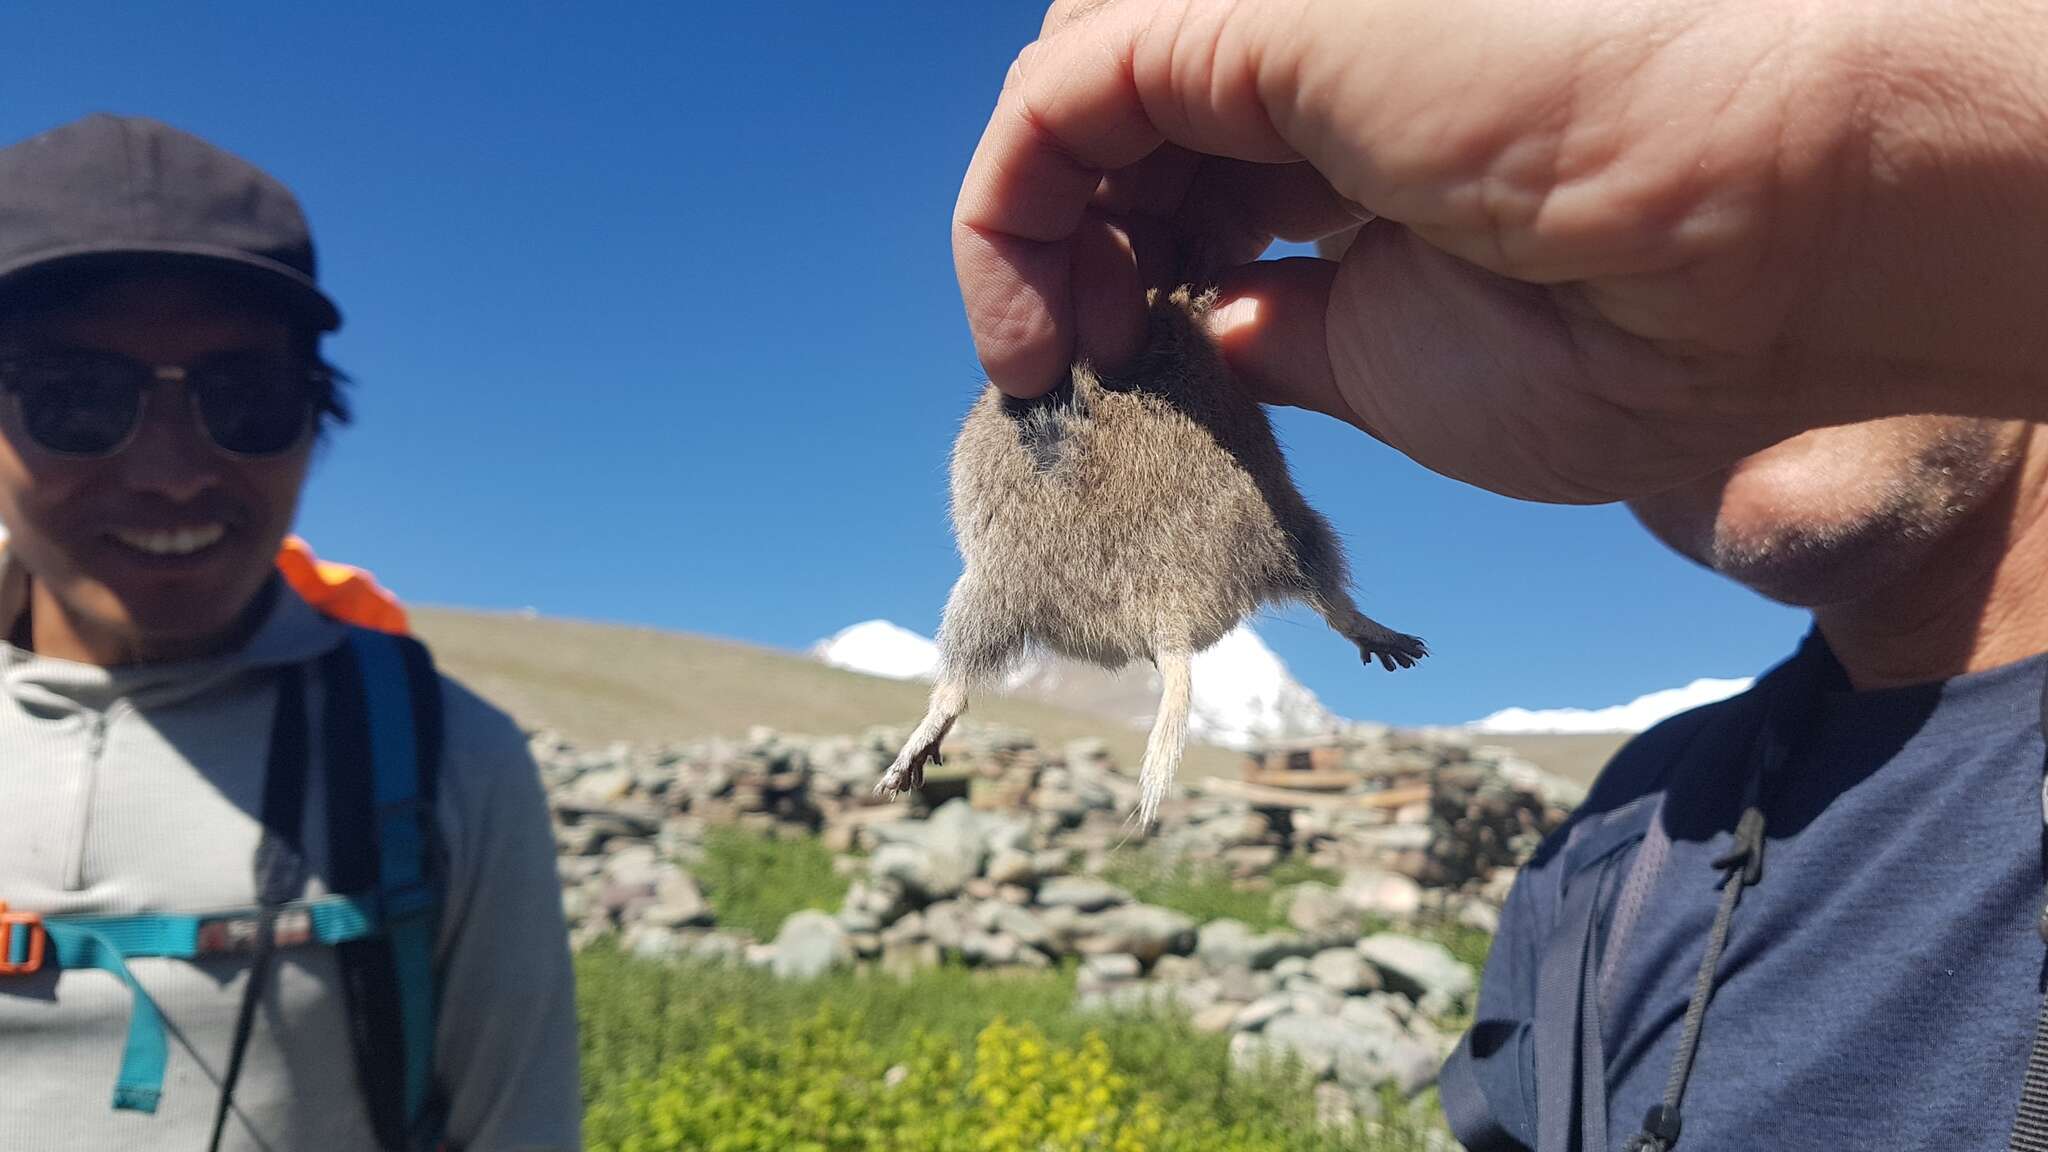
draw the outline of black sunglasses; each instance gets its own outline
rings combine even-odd
[[[314,415],[334,385],[324,368],[310,368],[295,359],[257,351],[225,353],[188,366],[153,366],[113,354],[87,350],[0,348],[0,391],[12,396],[20,426],[33,443],[51,454],[75,458],[104,458],[130,445],[142,424],[148,395],[161,383],[183,383],[197,420],[214,448],[237,458],[281,455],[299,446],[311,432]]]

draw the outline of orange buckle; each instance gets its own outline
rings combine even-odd
[[[30,974],[42,967],[46,947],[47,934],[41,915],[34,912],[9,912],[5,903],[0,901],[0,976]],[[16,944],[21,937],[18,933],[25,935],[25,944]]]

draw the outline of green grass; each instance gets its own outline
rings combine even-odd
[[[834,872],[832,855],[815,837],[771,838],[729,827],[710,829],[702,858],[690,867],[700,882],[722,928],[750,933],[758,940],[773,940],[785,918],[800,910],[836,911],[842,902],[849,882]]]
[[[874,974],[839,973],[810,984],[784,983],[756,970],[642,961],[598,944],[578,956],[585,1100],[591,1114],[591,1147],[645,1150],[706,1146],[744,1150],[803,1146],[816,1152],[901,1147],[1074,1150],[1101,1147],[1133,1152],[1401,1152],[1423,1147],[1421,1112],[1395,1105],[1371,1132],[1332,1133],[1313,1124],[1313,1100],[1290,1067],[1231,1076],[1226,1037],[1197,1033],[1179,1013],[1104,1016],[1075,1010],[1070,972],[995,974],[943,967],[903,981]],[[905,1065],[927,1096],[914,1102],[891,1097],[877,1085],[887,1067]],[[1050,1070],[1015,1054],[1026,1045],[1047,1051]],[[1095,1125],[1102,1142],[1072,1134]]]
[[[1137,900],[1182,912],[1202,924],[1217,919],[1239,919],[1257,932],[1287,928],[1286,914],[1276,899],[1277,889],[1305,882],[1335,883],[1337,876],[1295,857],[1285,860],[1268,874],[1273,887],[1259,891],[1234,882],[1226,867],[1216,864],[1200,864],[1184,859],[1170,861],[1153,852],[1140,850],[1117,856],[1104,870],[1103,878],[1127,890]]]

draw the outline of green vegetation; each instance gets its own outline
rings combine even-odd
[[[1430,1110],[1383,1101],[1386,1121],[1344,1131],[1316,1125],[1313,1099],[1288,1066],[1232,1077],[1226,1037],[1199,1034],[1179,1015],[1088,1015],[1073,1009],[1071,977],[1063,973],[996,975],[945,967],[905,981],[874,975],[838,974],[812,984],[788,984],[753,970],[635,960],[601,945],[584,951],[578,961],[589,1146],[596,1152],[663,1152],[674,1150],[846,1152],[909,1148],[951,1152],[1404,1152],[1424,1148]]]
[[[1284,861],[1269,873],[1273,889],[1256,889],[1239,884],[1222,865],[1167,859],[1150,850],[1134,850],[1117,856],[1103,872],[1103,878],[1129,891],[1136,900],[1180,911],[1202,924],[1217,919],[1237,919],[1259,932],[1287,927],[1285,911],[1275,899],[1275,889],[1310,881],[1336,883],[1336,875],[1295,858]]]
[[[723,928],[751,933],[757,940],[773,940],[785,918],[796,912],[808,909],[832,912],[841,905],[849,882],[834,871],[832,854],[815,837],[771,838],[729,827],[710,829],[702,859],[690,865]]]

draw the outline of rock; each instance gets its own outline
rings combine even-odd
[[[1479,899],[1468,899],[1462,903],[1457,914],[1457,921],[1460,925],[1478,930],[1493,935],[1498,933],[1500,912],[1497,908]]]
[[[600,872],[609,888],[623,890],[637,896],[652,896],[660,876],[662,863],[652,843],[634,842],[618,848],[607,856]]]
[[[1040,886],[1037,898],[1040,905],[1048,907],[1068,907],[1083,912],[1092,912],[1118,905],[1128,904],[1132,899],[1127,892],[1103,880],[1086,876],[1060,876]]]
[[[882,930],[881,936],[885,944],[893,942],[909,942],[922,940],[927,936],[925,916],[921,911],[913,911],[906,914]]]
[[[956,901],[945,901],[932,905],[924,910],[924,931],[931,941],[947,952],[958,952],[970,926],[965,906]]]
[[[1089,955],[1111,952],[1131,953],[1147,963],[1169,953],[1184,954],[1192,951],[1196,943],[1196,924],[1188,916],[1168,909],[1146,905],[1125,905],[1083,917],[1077,928],[1075,949]]]
[[[1261,1034],[1242,1033],[1232,1044],[1251,1035],[1276,1049],[1292,1053],[1316,1077],[1334,1074],[1337,1083],[1358,1093],[1388,1082],[1410,1096],[1433,1081],[1437,1065],[1436,1053],[1404,1032],[1390,1016],[1368,1024],[1339,1019],[1284,1015],[1270,1022]]]
[[[884,926],[880,918],[864,909],[849,905],[841,908],[836,917],[841,926],[852,934],[879,933]]]
[[[1381,986],[1378,971],[1354,948],[1332,948],[1317,953],[1310,961],[1310,975],[1317,983],[1341,996],[1376,990]]]
[[[1384,1083],[1392,1083],[1405,1095],[1412,1095],[1433,1082],[1441,1059],[1432,1046],[1410,1034],[1395,1017],[1377,1005],[1361,1001],[1363,1007],[1346,1012],[1341,1020],[1349,1039],[1335,1051],[1334,1071],[1338,1082],[1355,1090],[1370,1090]]]
[[[1204,836],[1213,836],[1224,847],[1262,845],[1271,831],[1270,821],[1263,814],[1248,810],[1242,810],[1207,821],[1199,826]]]
[[[1290,1012],[1295,1015],[1309,1017],[1338,1016],[1344,1002],[1343,996],[1313,980],[1305,978],[1289,989],[1290,1003]]]
[[[1326,941],[1355,938],[1360,919],[1333,887],[1309,881],[1295,886],[1285,895],[1288,923],[1309,938]]]
[[[1165,983],[1190,985],[1205,978],[1206,971],[1202,962],[1190,955],[1161,955],[1154,963],[1150,973],[1152,979]]]
[[[1293,1055],[1315,1080],[1325,1078],[1334,1070],[1337,1053],[1350,1039],[1346,1027],[1335,1020],[1321,1017],[1284,1014],[1269,1022],[1259,1036],[1275,1049]]]
[[[1081,965],[1081,978],[1099,985],[1135,980],[1139,977],[1141,970],[1140,960],[1135,955],[1120,953],[1102,953],[1086,956]]]
[[[1216,983],[1221,997],[1249,1003],[1269,994],[1278,987],[1269,973],[1260,973],[1241,968],[1219,970],[1212,978]]]
[[[721,932],[710,932],[690,943],[688,950],[690,955],[704,961],[724,963],[738,963],[745,959],[750,942],[741,937]]]
[[[588,891],[579,887],[564,887],[561,892],[564,923],[573,924],[581,921],[596,907],[596,902]]]
[[[1410,919],[1419,911],[1422,901],[1422,888],[1415,880],[1401,874],[1375,869],[1357,869],[1346,874],[1338,892],[1346,905],[1357,912],[1397,919]]]
[[[977,932],[968,935],[963,939],[960,952],[969,963],[993,966],[1000,966],[1014,963],[1022,947],[1015,938],[1007,935],[982,932]]]
[[[651,925],[672,928],[710,925],[715,919],[712,908],[701,892],[694,878],[671,863],[664,862],[657,866],[652,904],[642,910],[642,920]]]
[[[1361,955],[1379,969],[1386,987],[1417,999],[1426,1012],[1441,1014],[1469,1001],[1477,983],[1471,969],[1457,960],[1441,945],[1392,933],[1379,933],[1360,941],[1357,947]]]
[[[992,928],[1015,938],[1019,943],[1038,949],[1051,949],[1054,945],[1053,933],[1031,912],[1025,908],[1004,904],[997,904],[992,919]]]
[[[957,867],[941,867],[928,850],[920,845],[902,842],[893,842],[882,845],[870,859],[870,875],[879,881],[893,883],[925,900],[942,900],[958,894],[965,882]]]
[[[658,958],[674,954],[678,949],[677,934],[670,928],[645,924],[629,927],[621,940],[626,949],[633,954],[645,958]]]
[[[1262,875],[1275,867],[1281,859],[1281,848],[1273,845],[1254,845],[1229,848],[1223,854],[1223,859],[1233,875],[1241,878]]]
[[[1021,885],[1027,883],[1035,877],[1033,858],[1028,852],[1007,848],[991,856],[986,868],[987,880],[998,885]]]
[[[1292,996],[1285,994],[1271,994],[1247,1004],[1236,1014],[1231,1024],[1232,1029],[1239,1032],[1256,1031],[1289,1009],[1292,1003]]]
[[[849,965],[855,956],[847,933],[832,916],[816,911],[803,911],[791,915],[783,924],[775,940],[771,968],[778,978],[804,980],[813,979],[836,967]]]
[[[1196,953],[1210,968],[1218,970],[1237,968],[1266,970],[1290,957],[1304,956],[1312,950],[1307,942],[1290,933],[1253,934],[1249,927],[1237,920],[1214,920],[1200,927]]]
[[[1214,1034],[1231,1030],[1234,1022],[1246,1006],[1237,1002],[1219,1001],[1194,1014],[1190,1023],[1197,1031]]]
[[[1283,981],[1293,976],[1306,974],[1309,970],[1309,962],[1305,955],[1297,954],[1284,957],[1273,966],[1272,971],[1275,978]]]
[[[615,804],[630,795],[634,781],[632,771],[621,765],[586,772],[577,778],[570,791],[571,799],[580,804],[600,807]]]

